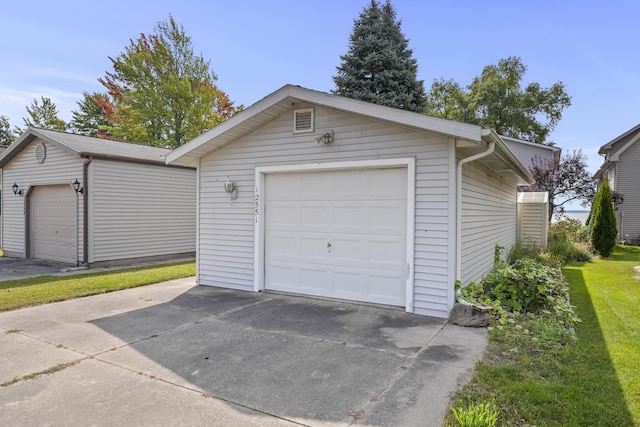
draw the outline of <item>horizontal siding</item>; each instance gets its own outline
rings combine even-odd
[[[506,140],[504,141],[507,146],[521,163],[528,169],[532,166],[534,157],[539,157],[540,159],[552,161],[553,159],[553,151],[540,144],[537,146]]]
[[[473,281],[478,281],[492,269],[494,265],[495,245],[503,246],[508,252],[516,241],[516,182],[508,182],[476,163],[469,163],[463,167],[462,200],[462,281],[464,286]]]
[[[198,284],[253,290],[255,202],[254,168],[264,166],[386,159],[408,157],[416,157],[416,188],[415,313],[446,317],[450,308],[447,302],[452,290],[452,281],[448,274],[448,261],[449,243],[447,238],[450,199],[448,174],[449,143],[447,139],[401,127],[397,127],[326,109],[315,108],[316,132],[304,134],[292,134],[293,112],[288,112],[253,132],[203,158],[200,168],[199,218],[200,222],[198,255],[199,271]],[[238,197],[231,206],[222,186],[228,175],[238,188]],[[334,141],[331,145],[316,144],[314,138],[326,129],[334,129]],[[308,107],[300,104],[299,109]]]
[[[624,194],[624,201],[615,213],[618,220],[618,231],[622,233],[621,239],[636,239],[640,238],[640,163],[640,143],[636,142],[620,154],[620,158],[616,164],[615,179],[613,187]],[[624,213],[624,219],[620,216]]]
[[[46,149],[46,157],[43,163],[38,163],[35,154],[36,146],[43,141],[36,139],[13,158],[3,169],[2,192],[3,196],[2,235],[2,249],[18,256],[26,256],[27,249],[25,239],[25,233],[27,225],[25,212],[27,197],[18,197],[13,194],[12,186],[15,181],[25,192],[31,187],[58,184],[67,184],[77,179],[82,181],[82,168],[83,160],[74,154],[64,150],[57,145],[44,142]],[[78,259],[81,259],[82,249],[82,219],[80,214],[78,218],[69,218],[73,221],[78,221]],[[82,197],[78,197],[78,212],[82,212]]]
[[[95,262],[195,252],[196,183],[194,170],[161,166],[102,160],[95,159],[91,166],[92,186],[89,190],[91,201],[91,243],[90,262]]]
[[[519,203],[517,207],[518,211],[518,239],[526,246],[546,246],[547,242],[548,219],[548,205],[543,203]]]

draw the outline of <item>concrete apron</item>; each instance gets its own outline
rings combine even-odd
[[[195,286],[190,278],[0,314],[0,383],[20,380],[0,387],[0,425],[227,425],[434,426],[442,425],[450,393],[470,378],[474,365],[486,347],[486,329],[460,328],[441,319],[407,314],[399,310],[267,293],[250,293]],[[56,372],[24,378],[57,367]]]

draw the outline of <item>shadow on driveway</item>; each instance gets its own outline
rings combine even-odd
[[[265,293],[256,294],[196,286],[168,302],[96,319],[89,322],[130,345],[99,355],[102,360],[153,376],[163,376],[157,369],[157,364],[183,379],[185,384],[194,385],[207,395],[286,420],[312,425],[328,423],[379,425],[441,425],[450,392],[469,378],[476,360],[480,357],[486,343],[486,331],[447,325],[445,320],[408,314],[399,310],[355,304]],[[155,363],[140,367],[139,353]]]

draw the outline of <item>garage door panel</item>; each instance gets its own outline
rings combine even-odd
[[[406,269],[406,208],[406,168],[308,172],[266,176],[265,195],[265,288],[321,296],[396,305],[405,305]]]
[[[299,219],[295,224],[298,230],[306,230],[310,231],[315,230],[324,230],[330,223],[329,211],[326,206],[316,203],[312,204],[307,203],[300,206]],[[289,222],[289,227],[295,223],[293,222]]]
[[[298,282],[291,283],[291,292],[303,293],[307,293],[312,295],[327,296],[325,293],[326,285],[331,282],[330,277],[330,273],[325,269],[317,266],[301,265],[299,268]]]
[[[31,256],[35,258],[70,263],[77,263],[77,211],[75,192],[67,185],[37,186],[30,196]]]
[[[406,194],[402,193],[399,194],[399,189],[406,189],[406,174],[398,174],[396,169],[382,169],[369,176],[370,195],[384,196],[385,198],[398,199],[406,199]]]
[[[383,265],[387,268],[403,271],[406,269],[405,262],[406,257],[404,253],[406,249],[406,241],[371,239],[368,243],[368,262],[373,265]]]

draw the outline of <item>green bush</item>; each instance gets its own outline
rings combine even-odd
[[[578,243],[574,245],[574,253],[572,259],[576,261],[582,262],[589,261],[592,257],[592,251],[590,246],[586,243]]]
[[[617,231],[617,227],[610,187],[608,182],[605,178],[601,183],[592,205],[589,227],[592,247],[603,257],[608,257],[611,253],[616,243]]]
[[[553,233],[549,233],[547,251],[552,255],[558,258],[563,264],[572,259],[575,251],[574,245],[569,236],[566,232],[555,232]]]
[[[463,408],[453,408],[452,411],[456,421],[461,427],[492,427],[496,425],[498,418],[498,411],[496,410],[495,401],[490,401],[492,402],[475,404],[465,409]]]
[[[519,240],[511,249],[507,257],[509,264],[512,264],[519,260],[526,259],[532,259],[537,260],[541,252],[540,248],[536,244],[532,244],[529,242],[526,244],[522,241]]]
[[[460,297],[466,301],[494,307],[494,312],[504,317],[504,309],[517,313],[547,314],[552,312],[565,322],[572,323],[578,321],[575,313],[567,298],[568,288],[562,276],[561,271],[557,268],[542,264],[538,261],[530,259],[521,259],[510,265],[506,263],[501,263],[480,282],[474,282],[461,290]]]
[[[550,224],[549,229],[549,234],[556,233],[566,233],[573,242],[578,243],[589,243],[588,228],[582,224],[579,220],[571,218],[565,218],[561,220],[554,223]]]

